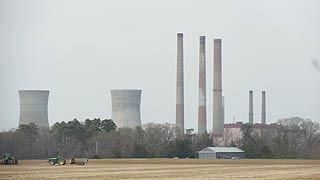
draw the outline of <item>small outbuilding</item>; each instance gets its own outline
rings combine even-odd
[[[205,148],[200,151],[198,151],[199,159],[235,159],[244,158],[245,154],[246,153],[242,150],[236,147],[208,147],[206,148]]]

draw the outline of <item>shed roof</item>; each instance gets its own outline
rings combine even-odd
[[[206,148],[205,148],[200,151],[199,152],[199,153],[212,152],[237,152],[241,153],[245,152],[237,147],[208,147]]]

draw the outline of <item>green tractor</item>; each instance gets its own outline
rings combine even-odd
[[[54,157],[52,157],[48,158],[48,163],[51,165],[55,165],[56,164],[61,165],[65,165],[66,164],[66,160],[62,157],[58,156]]]
[[[18,160],[16,159],[15,158],[15,157],[10,154],[4,154],[2,160],[1,159],[1,164],[6,165],[14,165],[18,164]]]

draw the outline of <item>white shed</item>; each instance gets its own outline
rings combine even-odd
[[[245,152],[242,150],[236,147],[208,147],[206,148],[205,148],[200,151],[198,151],[199,159],[222,159],[239,158],[244,158]]]

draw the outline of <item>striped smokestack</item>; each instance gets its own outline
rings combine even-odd
[[[266,124],[266,92],[264,91],[262,91],[262,109],[261,113],[262,111],[261,118],[261,124]]]
[[[181,33],[177,33],[177,71],[176,98],[176,126],[181,134],[184,134],[184,80],[183,61],[183,34]]]
[[[249,124],[253,124],[253,90],[250,90],[249,93]]]
[[[222,65],[221,60],[222,62],[222,56],[221,39],[215,39],[214,42],[214,76],[213,97],[213,135],[216,136],[223,136],[224,128],[224,121],[222,115]]]
[[[199,91],[198,118],[198,134],[202,134],[206,132],[207,131],[206,126],[207,128],[206,111],[206,59],[205,40],[205,36],[200,36],[200,43],[199,62]]]

